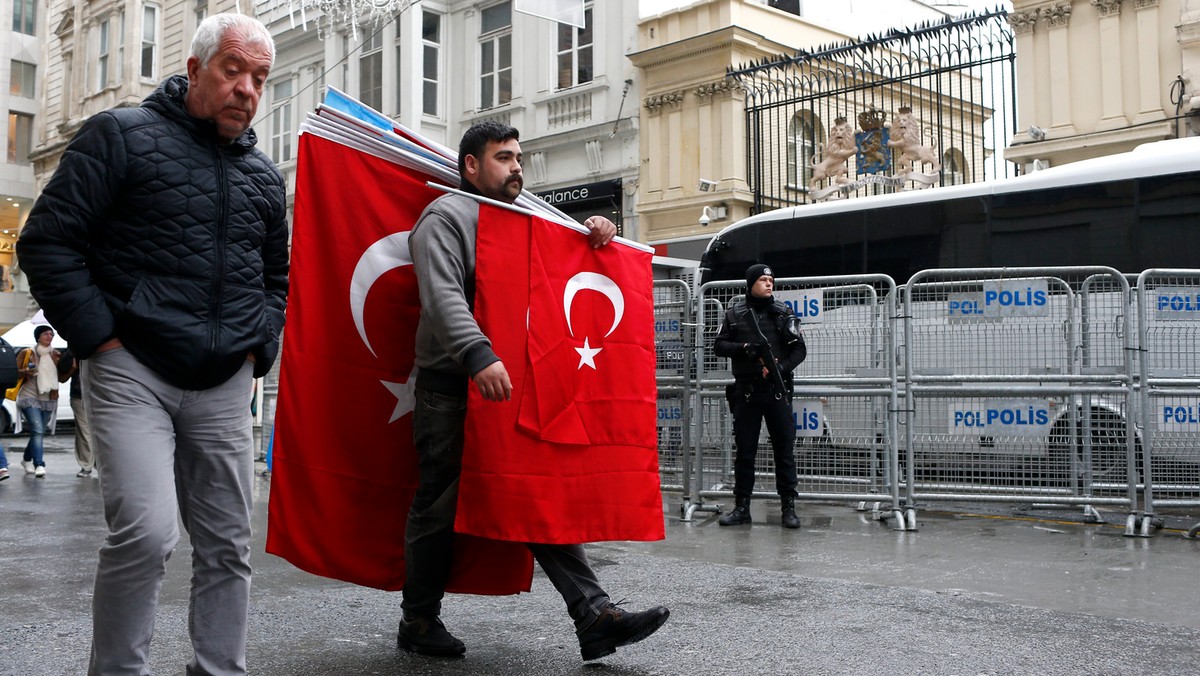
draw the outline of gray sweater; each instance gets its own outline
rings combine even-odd
[[[499,360],[487,336],[483,334],[473,316],[478,201],[461,195],[449,194],[437,199],[426,208],[414,227],[409,239],[410,249],[419,286],[421,310],[416,336],[415,363],[419,370],[418,386],[428,389],[435,374],[460,377],[464,385],[467,378]]]

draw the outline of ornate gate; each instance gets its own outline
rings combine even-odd
[[[1014,47],[1006,12],[1001,10],[890,32],[886,35],[744,65],[728,72],[746,91],[749,178],[757,212],[816,201],[972,182],[1016,173],[1013,165],[1002,160],[1002,151],[1015,128]]]

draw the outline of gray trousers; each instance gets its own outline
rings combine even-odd
[[[71,396],[70,403],[74,418],[74,424],[75,456],[81,470],[91,471],[94,467],[94,458],[91,446],[91,430],[90,421],[87,414],[87,408],[82,397]]]
[[[98,354],[83,362],[94,452],[99,470],[108,535],[100,549],[93,602],[93,640],[88,674],[149,674],[148,655],[165,567],[180,537],[180,520],[189,534],[193,550],[188,626],[195,655],[186,668],[188,674],[245,674],[246,630],[251,572],[249,562],[251,529],[253,454],[250,406],[252,367],[248,362],[233,378],[219,386],[203,391],[184,390],[168,383],[121,348]]]

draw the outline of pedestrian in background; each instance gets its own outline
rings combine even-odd
[[[8,479],[10,475],[9,468],[8,470],[9,464],[2,444],[0,444],[0,482]]]
[[[714,354],[730,359],[735,383],[730,398],[736,450],[734,469],[735,509],[718,520],[722,526],[752,523],[750,506],[755,480],[755,462],[760,431],[764,421],[772,444],[776,477],[776,489],[780,497],[782,525],[786,528],[798,528],[800,524],[795,508],[797,473],[794,449],[795,431],[792,408],[793,370],[806,358],[807,350],[793,313],[786,305],[773,297],[774,274],[766,264],[755,264],[746,271],[747,294],[729,307],[714,342]]]
[[[75,476],[82,478],[90,477],[94,469],[94,457],[91,446],[90,435],[90,424],[82,394],[84,388],[80,363],[68,349],[63,352],[59,364],[60,380],[70,380],[70,404],[73,411],[75,456],[80,469]]]
[[[419,485],[408,516],[405,538],[406,579],[397,642],[402,649],[430,655],[457,656],[465,653],[465,644],[444,628],[439,616],[454,552],[454,524],[458,498],[469,387],[473,384],[488,402],[507,401],[513,393],[508,372],[472,315],[479,202],[468,196],[450,194],[439,198],[428,206],[411,232],[410,243],[421,299],[421,315],[416,334],[416,378],[413,436],[419,467]],[[603,590],[581,544],[527,544],[534,557],[563,598],[575,626],[583,660],[591,660],[613,653],[616,648],[647,638],[666,622],[670,611],[661,605],[641,612],[628,612],[612,602]],[[518,130],[494,121],[472,125],[460,141],[459,165],[461,190],[510,204],[521,194],[523,183]],[[585,221],[593,248],[608,245],[616,234],[616,226],[606,218],[595,216]]]
[[[259,20],[236,14],[216,14],[201,22],[193,39],[186,74],[169,77],[137,107],[118,107],[89,117],[72,140],[22,230],[17,249],[33,295],[81,361],[94,453],[104,475],[101,485],[108,535],[100,550],[95,583],[90,674],[148,673],[148,655],[165,566],[179,539],[179,520],[188,532],[193,550],[188,624],[194,654],[185,669],[188,674],[244,674],[249,591],[253,461],[250,409],[251,378],[268,372],[277,355],[286,299],[288,263],[285,183],[274,163],[258,149],[251,123],[276,54],[271,34]]]
[[[22,466],[26,473],[44,479],[46,472],[44,458],[44,435],[58,406],[58,363],[62,355],[51,344],[55,334],[50,326],[40,325],[34,328],[35,345],[22,351],[18,356],[18,372],[22,378],[16,398],[16,406],[24,420],[30,436],[23,455]]]

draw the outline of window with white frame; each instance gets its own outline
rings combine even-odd
[[[147,4],[143,9],[143,16],[140,67],[139,74],[141,78],[154,80],[157,66],[159,29],[159,7]]]
[[[183,21],[184,27],[184,35],[189,36],[184,44],[185,54],[190,54],[190,36],[194,36],[196,31],[199,26],[207,16],[208,12],[208,4],[207,0],[188,0],[189,10],[185,12]]]
[[[350,65],[351,63],[350,38],[348,33],[342,36],[342,53],[346,57],[341,60],[341,82],[338,86],[347,91],[350,89]]]
[[[404,89],[405,85],[405,74],[400,64],[406,63],[405,46],[399,33],[396,40],[395,52],[394,87],[394,109],[398,115],[402,108],[402,103],[405,97]]]
[[[823,130],[820,121],[811,111],[804,110],[796,112],[789,123],[787,139],[787,182],[790,187],[798,189],[807,189],[813,174],[813,161],[816,153],[817,139],[821,137]]]
[[[962,151],[956,148],[950,148],[943,155],[944,185],[957,185],[967,183],[969,179],[967,164],[965,160],[965,156]]]
[[[35,97],[36,79],[36,65],[16,60],[12,60],[10,71],[10,95],[19,97],[30,98]]]
[[[111,24],[111,19],[106,18],[99,23],[96,34],[97,48],[96,75],[96,91],[101,91],[109,85],[110,46]]]
[[[436,117],[439,113],[440,78],[442,70],[442,26],[441,15],[427,10],[422,13],[422,40],[423,44],[422,67],[422,113]]]
[[[117,38],[117,56],[112,68],[113,83],[121,83],[123,80],[123,73],[125,62],[125,37],[126,15],[123,9],[118,12],[116,24]]]
[[[294,116],[293,81],[289,78],[280,81],[272,86],[272,104],[270,152],[271,158],[277,163],[287,162],[293,158],[293,122]]]
[[[557,35],[557,89],[564,89],[592,81],[594,72],[593,67],[593,42],[592,7],[590,1],[585,7],[585,28],[578,28],[569,24],[559,23]]]
[[[71,83],[75,74],[74,69],[74,50],[63,50],[62,57],[62,83]],[[77,97],[63,97],[62,104],[65,119],[70,119],[74,113],[76,106]]]
[[[35,0],[13,0],[13,8],[12,31],[28,35],[36,35],[36,5]]]
[[[193,9],[193,14],[196,27],[208,16],[208,0],[196,0]]]
[[[512,14],[511,1],[484,8],[481,12],[480,49],[480,109],[486,109],[509,103],[512,97]]]
[[[7,161],[11,164],[28,165],[32,142],[33,115],[26,114],[10,111],[9,116],[8,134]]]
[[[382,77],[383,63],[383,48],[382,28],[365,39],[361,47],[359,62],[359,98],[361,102],[377,110],[382,110],[383,81]]]

